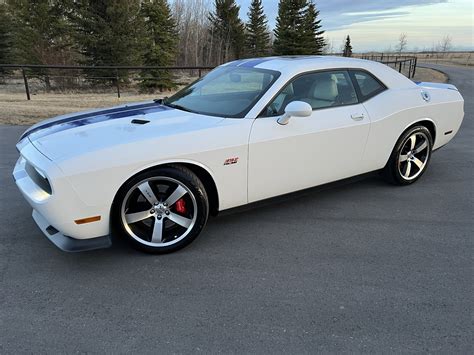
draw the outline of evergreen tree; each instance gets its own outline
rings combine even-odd
[[[322,54],[325,46],[325,41],[323,35],[325,31],[321,30],[321,21],[322,20],[318,19],[319,14],[319,10],[316,9],[316,5],[311,0],[304,12],[303,21],[303,33],[301,39],[301,53],[311,55]]]
[[[14,41],[13,48],[13,59],[16,63],[33,64],[71,64],[75,58],[75,54],[72,48],[72,39],[70,35],[70,28],[65,13],[64,3],[59,0],[9,0],[7,4],[12,17],[12,28]],[[48,91],[51,87],[49,70],[41,69],[30,70],[40,77],[44,82]]]
[[[70,0],[72,9],[70,16],[71,20],[74,25],[76,38],[83,58],[82,64],[98,66],[119,65],[127,66],[138,65],[142,63],[144,25],[140,10],[140,0]],[[112,70],[86,70],[86,74],[91,78],[96,77],[106,78],[114,82],[117,75],[122,80],[127,80],[127,73],[123,71],[116,72]]]
[[[325,41],[323,37],[324,32],[321,28],[321,20],[318,19],[319,13],[313,1],[303,0],[280,0],[276,27],[274,33],[275,33],[274,52],[277,55],[298,55],[321,54],[325,45]]]
[[[31,0],[12,0],[8,2],[8,7],[11,12],[13,23],[11,27],[13,31],[14,41],[14,54],[16,62],[28,64],[63,64],[70,63],[72,59],[71,49],[72,43],[70,36],[70,29],[65,14],[65,9],[61,1],[45,0],[29,1]]]
[[[0,64],[6,64],[10,63],[12,59],[11,55],[12,45],[12,36],[11,29],[13,24],[11,20],[10,15],[7,10],[7,5],[0,3]],[[1,68],[0,69],[0,75],[6,71]]]
[[[215,0],[215,11],[208,16],[211,24],[211,33],[214,41],[213,46],[217,46],[217,55],[219,55],[218,63],[226,62],[233,58],[237,59],[241,57],[243,53],[243,47],[245,39],[244,26],[243,22],[240,20],[239,15],[240,6],[236,5],[235,0]]]
[[[351,57],[352,55],[352,49],[350,36],[348,35],[346,38],[346,39],[343,52],[343,56],[346,57]]]
[[[169,66],[175,63],[176,57],[178,40],[175,20],[173,19],[169,5],[167,0],[147,0],[142,3],[141,13],[144,20],[144,26],[146,33],[145,42],[144,64],[148,66]],[[146,90],[150,90],[154,88],[165,89],[174,88],[171,72],[163,70],[152,70],[143,73],[141,87]]]
[[[253,57],[258,57],[267,55],[269,51],[270,37],[268,30],[268,21],[265,15],[261,0],[252,0],[248,14],[249,21],[246,25],[246,51],[248,56]]]
[[[292,55],[305,54],[303,42],[304,42],[304,26],[303,26],[305,10],[308,4],[306,0],[280,0],[275,30],[274,29],[275,38],[273,50],[275,55]]]

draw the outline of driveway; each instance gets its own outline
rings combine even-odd
[[[30,210],[15,187],[10,175],[17,156],[14,145],[24,127],[0,126],[0,353],[53,353],[90,352],[187,353],[192,352],[257,353],[372,352],[421,352],[472,353],[474,197],[473,180],[474,124],[473,69],[433,66],[446,72],[466,98],[466,116],[459,133],[451,143],[434,154],[428,171],[416,185],[402,188],[387,185],[375,175],[287,196],[283,198],[228,212],[211,220],[204,234],[189,247],[175,254],[160,256],[140,254],[119,241],[111,249],[68,255],[58,250],[39,232],[30,216]]]

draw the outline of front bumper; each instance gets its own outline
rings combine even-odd
[[[107,248],[112,244],[110,236],[106,236],[89,239],[75,239],[62,234],[49,224],[47,220],[37,211],[33,210],[32,216],[38,226],[48,239],[60,249],[67,252],[76,252]]]
[[[111,247],[111,239],[109,235],[108,212],[104,207],[89,206],[81,200],[57,166],[37,150],[31,143],[27,144],[23,143],[20,147],[21,156],[15,166],[13,173],[13,178],[21,193],[33,209],[33,218],[38,226],[48,239],[63,251],[73,252]],[[45,191],[31,175],[31,165],[42,174],[46,172],[52,191]],[[106,217],[97,222],[81,225],[76,224],[74,220],[95,215],[100,215]]]

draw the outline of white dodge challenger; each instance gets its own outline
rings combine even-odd
[[[335,57],[271,57],[235,61],[219,67],[170,98],[62,116],[44,121],[27,129],[17,145],[20,156],[13,173],[16,184],[33,209],[33,217],[40,229],[57,246],[66,252],[103,248],[111,245],[111,234],[124,237],[141,250],[154,253],[172,252],[186,246],[200,234],[209,216],[230,208],[380,169],[390,182],[401,185],[413,184],[426,171],[432,151],[448,143],[459,130],[464,115],[462,95],[450,84],[415,83],[382,63]]]

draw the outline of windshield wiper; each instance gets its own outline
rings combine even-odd
[[[168,98],[169,97],[166,97],[162,99],[154,99],[153,101],[159,104],[167,106],[172,108],[181,110],[186,112],[197,113],[185,107],[180,105],[174,104],[167,102]]]
[[[164,100],[162,102],[163,105],[173,108],[178,109],[184,111],[193,113],[194,111],[191,110],[187,108],[180,105],[174,104],[169,103]]]

